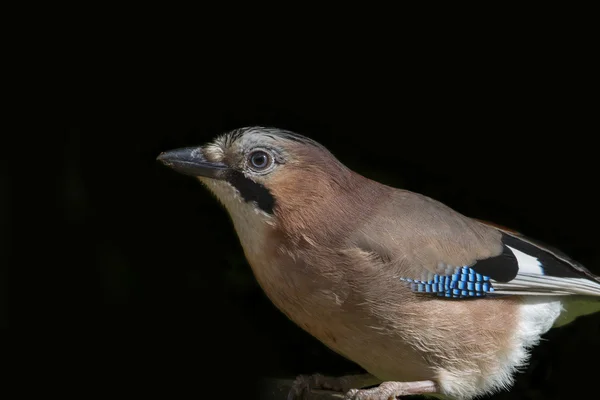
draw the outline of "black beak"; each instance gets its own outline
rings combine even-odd
[[[196,177],[200,176],[218,179],[224,179],[230,169],[225,164],[209,162],[205,158],[201,147],[187,147],[164,152],[159,155],[156,159],[165,165],[182,174]]]

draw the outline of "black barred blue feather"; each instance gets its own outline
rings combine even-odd
[[[431,293],[442,297],[455,298],[482,297],[489,293],[493,292],[494,290],[489,277],[478,273],[470,267],[456,267],[451,275],[433,275],[432,279],[426,281],[407,278],[401,278],[401,280],[409,283],[412,290],[421,293]]]

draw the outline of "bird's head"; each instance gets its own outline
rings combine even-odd
[[[233,130],[222,135],[204,146],[176,149],[159,154],[158,160],[178,172],[198,178],[220,201],[228,211],[240,236],[248,234],[259,225],[265,224],[284,230],[317,230],[325,232],[336,227],[336,222],[344,214],[353,211],[349,202],[360,200],[360,193],[366,179],[353,172],[336,159],[326,148],[313,140],[299,134],[275,128],[250,127]]]

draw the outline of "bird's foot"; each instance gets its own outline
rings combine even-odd
[[[346,393],[345,400],[394,400],[399,396],[437,393],[438,391],[437,385],[432,381],[404,382],[395,382],[387,381],[374,388],[358,390],[359,389],[351,389]]]
[[[312,390],[326,390],[343,393],[348,392],[352,388],[369,386],[382,382],[370,374],[349,375],[338,377],[325,376],[320,374],[312,375],[301,375],[297,377],[288,394],[287,400],[291,400],[308,399]]]

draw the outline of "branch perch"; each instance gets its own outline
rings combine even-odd
[[[270,400],[287,400],[288,394],[295,380],[289,379],[268,378],[263,380],[261,392],[261,399]],[[340,400],[344,398],[344,394],[339,392],[319,389],[313,389],[307,395],[306,400]]]

